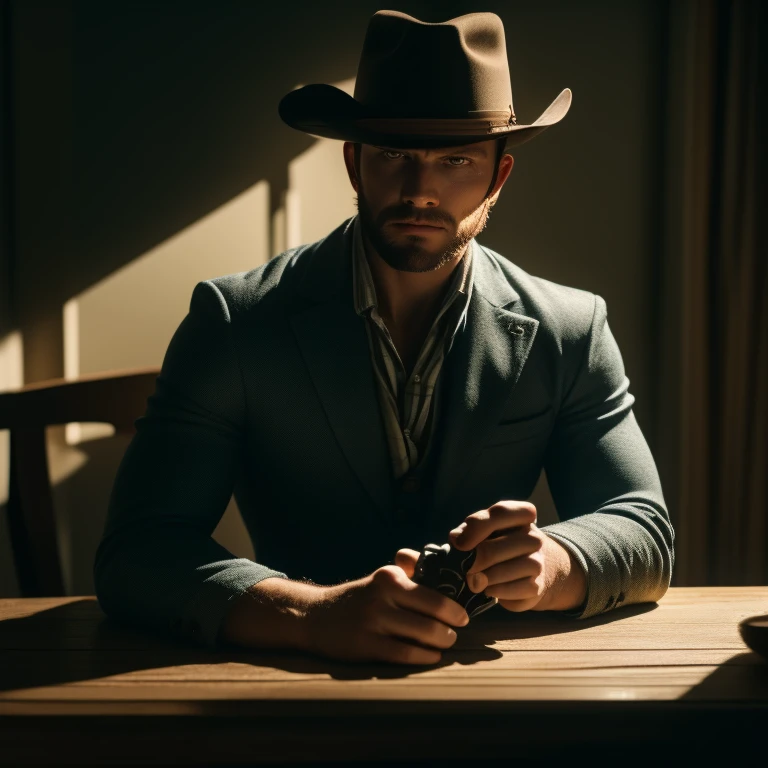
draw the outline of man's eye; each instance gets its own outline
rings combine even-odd
[[[398,159],[401,157],[403,157],[403,153],[394,151],[384,151],[383,153],[386,158],[389,159]]]
[[[447,158],[449,163],[455,167],[461,167],[469,163],[469,159],[465,157],[457,156],[453,156],[448,158]]]

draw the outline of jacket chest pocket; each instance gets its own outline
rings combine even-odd
[[[485,443],[485,447],[506,445],[538,437],[548,437],[553,424],[553,412],[551,408],[544,412],[528,418],[513,421],[501,422],[495,425]]]

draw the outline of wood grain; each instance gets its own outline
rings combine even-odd
[[[391,743],[391,733],[406,741],[412,759],[477,757],[476,753],[450,743],[456,732],[483,743],[485,758],[504,756],[504,740],[489,728],[503,729],[504,721],[525,725],[516,754],[536,757],[535,744],[544,739],[550,757],[598,740],[607,752],[642,732],[643,744],[665,749],[705,736],[710,742],[702,757],[727,749],[725,733],[747,745],[768,715],[768,663],[743,645],[737,623],[748,616],[768,614],[768,587],[672,588],[658,604],[631,605],[589,620],[575,621],[556,614],[490,611],[472,622],[438,666],[420,667],[333,662],[304,654],[204,648],[178,644],[167,637],[108,621],[93,597],[0,599],[0,736],[17,763],[51,763],[52,753],[39,743],[39,733],[55,734],[62,756],[75,749],[83,765],[119,759],[102,734],[131,742],[120,758],[136,753],[162,724],[179,739],[183,722],[198,722],[173,758],[192,764],[353,759],[401,759]],[[203,736],[214,737],[227,722],[227,745],[214,755],[204,747]],[[70,738],[60,724],[71,720],[87,738],[88,750]],[[257,758],[244,747],[255,739],[262,749]],[[592,722],[604,723],[609,733],[589,729]],[[37,721],[37,732],[23,724]],[[153,742],[159,755],[170,756]],[[557,720],[556,732],[546,725]]]

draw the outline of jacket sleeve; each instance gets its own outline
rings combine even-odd
[[[674,533],[666,507],[655,462],[631,409],[635,399],[629,392],[622,357],[608,325],[605,300],[595,295],[594,313],[584,352],[559,411],[545,460],[545,470],[560,522],[542,527],[543,531],[572,552],[587,573],[587,598],[578,609],[562,613],[577,618],[587,618],[626,604],[658,601],[668,588],[674,563]]]
[[[189,312],[171,339],[153,395],[149,399],[145,415],[136,421],[136,432],[120,464],[111,495],[105,529],[95,557],[94,578],[98,602],[108,617],[168,633],[173,637],[216,648],[218,631],[233,599],[264,578],[287,575],[244,558],[237,558],[211,538],[231,497],[244,446],[245,402],[242,378],[233,343],[229,310],[222,294],[213,282],[202,282],[193,291]]]

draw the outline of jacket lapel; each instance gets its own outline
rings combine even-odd
[[[317,394],[342,451],[352,469],[385,519],[389,521],[392,506],[391,462],[381,419],[367,337],[363,321],[354,311],[351,278],[351,223],[347,222],[305,255],[311,257],[299,288],[307,304],[291,317],[291,325]]]
[[[354,313],[351,279],[352,219],[301,256],[308,261],[298,291],[302,301],[299,309],[291,318],[292,328],[318,397],[346,459],[385,520],[389,521],[394,501],[390,457],[381,418],[364,322]],[[473,288],[464,329],[457,334],[441,375],[446,378],[440,413],[442,435],[435,484],[435,510],[440,510],[449,504],[452,491],[462,482],[473,459],[478,455],[513,391],[530,352],[539,323],[534,319],[505,308],[520,299],[494,257],[472,240],[475,263]]]
[[[443,421],[442,442],[436,480],[435,499],[436,513],[449,504],[451,493],[465,477],[466,472],[501,416],[505,404],[513,392],[531,349],[539,321],[504,308],[520,299],[495,261],[473,240],[475,264],[474,283],[465,327],[455,338],[453,348],[446,359],[447,377],[444,401],[440,409]]]

